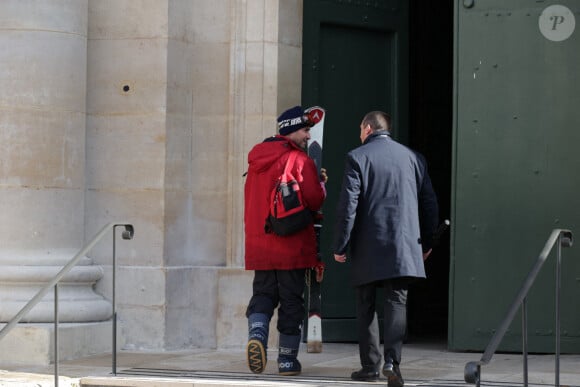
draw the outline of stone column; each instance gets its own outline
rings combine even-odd
[[[0,322],[7,322],[55,274],[82,248],[84,240],[85,146],[86,108],[87,27],[88,0],[7,0],[0,5],[0,132]],[[60,322],[94,322],[108,319],[111,314],[111,304],[93,291],[93,286],[103,275],[102,270],[87,258],[63,279],[59,297]],[[51,293],[25,317],[24,321],[39,323],[53,321],[53,297]]]

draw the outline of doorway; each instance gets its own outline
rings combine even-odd
[[[320,246],[328,269],[322,287],[323,342],[356,342],[354,293],[349,284],[348,265],[337,265],[332,259],[332,245],[334,213],[342,179],[345,153],[360,144],[358,126],[363,115],[370,110],[384,110],[392,115],[395,127],[394,138],[424,154],[428,161],[430,174],[438,197],[441,219],[449,218],[451,190],[452,111],[453,69],[453,1],[447,0],[446,4],[403,0],[393,0],[380,2],[304,0],[303,70],[302,101],[303,106],[320,105],[327,109],[324,132],[324,148],[323,165],[329,172],[328,197],[324,206],[324,226]],[[427,279],[414,284],[409,293],[408,314],[409,341],[447,337],[449,262],[449,234],[446,233],[426,265]]]
[[[410,146],[424,155],[429,162],[429,171],[438,199],[441,220],[450,219],[452,154],[453,74],[453,4],[451,0],[440,2],[429,2],[412,0],[409,20],[410,34],[409,107]],[[449,232],[445,232],[425,265],[427,278],[413,286],[409,292],[408,311],[409,340],[431,338],[447,338],[448,315],[450,244]]]

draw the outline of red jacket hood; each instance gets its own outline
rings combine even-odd
[[[266,139],[264,142],[255,145],[248,155],[249,171],[260,173],[264,172],[273,166],[273,164],[279,161],[281,154],[286,153],[280,149],[283,147],[291,149],[303,150],[298,147],[290,140],[283,136],[277,135]]]

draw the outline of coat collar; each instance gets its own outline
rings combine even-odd
[[[364,144],[375,140],[382,137],[389,137],[390,139],[390,132],[386,130],[380,130],[375,132],[374,132],[367,137],[364,142]]]

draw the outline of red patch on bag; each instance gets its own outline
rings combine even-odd
[[[293,234],[307,227],[308,225],[313,223],[313,214],[304,203],[300,186],[291,172],[296,156],[296,151],[292,151],[290,154],[284,170],[282,174],[278,179],[270,195],[270,213],[266,219],[265,230],[266,233],[273,233],[280,236],[284,236]]]

